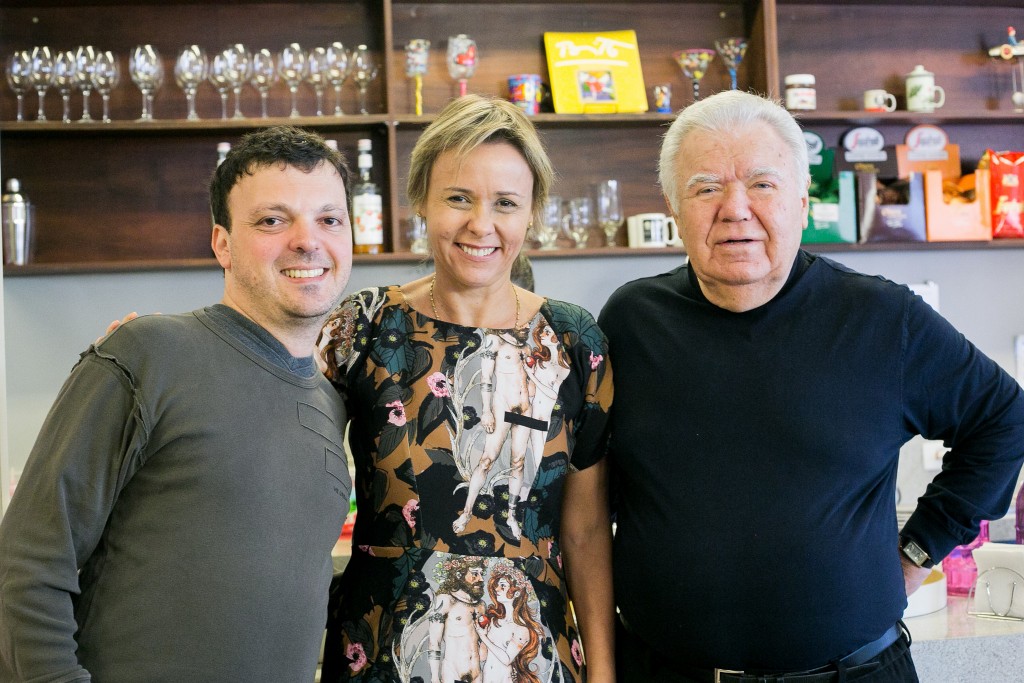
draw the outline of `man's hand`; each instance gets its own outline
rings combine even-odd
[[[918,589],[931,572],[930,568],[919,567],[912,562],[898,550],[905,583],[906,594],[908,597]]]

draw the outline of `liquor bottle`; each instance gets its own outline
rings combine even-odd
[[[377,186],[371,179],[372,162],[371,147],[371,139],[359,139],[358,144],[358,165],[360,177],[353,189],[353,229],[354,235],[353,252],[357,254],[377,254],[383,251],[384,236],[382,218],[382,199]]]
[[[225,160],[227,155],[231,149],[231,142],[221,142],[217,144],[217,155],[218,153],[217,166],[219,166]]]

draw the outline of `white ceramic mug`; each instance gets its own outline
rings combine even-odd
[[[943,105],[945,99],[944,90],[934,82],[934,74],[925,70],[922,65],[917,65],[914,70],[906,75],[906,94],[908,111],[919,112],[931,112]]]
[[[628,242],[630,247],[638,248],[643,247],[660,247],[679,244],[680,241],[673,218],[663,213],[644,213],[631,216],[627,219]]]
[[[863,99],[865,111],[874,112],[889,112],[896,110],[896,99],[894,95],[889,93],[883,89],[871,89],[865,91]]]

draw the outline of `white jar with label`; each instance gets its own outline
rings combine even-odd
[[[793,111],[816,110],[816,101],[815,76],[811,74],[791,74],[786,76],[784,80],[786,93],[785,97],[786,109]]]

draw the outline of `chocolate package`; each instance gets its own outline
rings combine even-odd
[[[986,157],[991,178],[992,225],[993,238],[1024,238],[1024,151],[1008,151],[998,152],[988,149]]]

